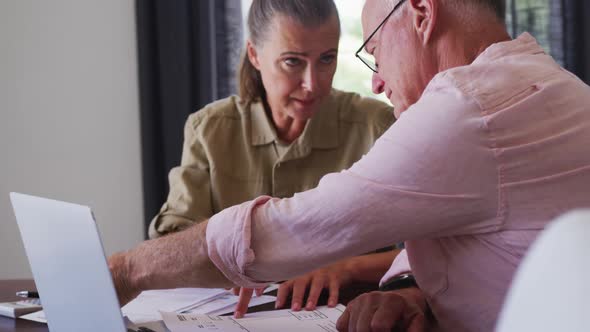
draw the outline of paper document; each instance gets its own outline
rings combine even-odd
[[[239,297],[224,289],[184,288],[177,289],[155,290],[142,292],[138,297],[126,305],[122,309],[123,315],[127,317],[131,321],[135,323],[140,323],[161,320],[160,311],[181,313],[185,312],[192,313],[220,315],[233,312],[238,301]],[[250,307],[276,301],[274,296],[262,295],[264,296],[253,296],[249,304]]]
[[[147,322],[139,324],[135,324],[127,319],[125,319],[125,325],[129,332],[130,331],[139,331],[141,332],[146,331],[146,328],[154,332],[170,332],[170,331],[164,324],[162,320],[157,321],[153,322]]]
[[[159,311],[176,312],[181,312],[186,309],[208,302],[227,293],[225,289],[186,288],[185,288],[177,289],[143,291],[137,298],[130,302],[122,308],[123,315],[127,317],[134,323],[139,323],[149,321],[160,320]]]
[[[23,319],[47,324],[47,320],[45,316],[44,311],[41,310],[41,311],[34,312],[26,315],[20,316],[21,319]]]
[[[197,314],[182,314],[165,312],[161,312],[162,318],[167,328],[172,332],[192,332],[196,331],[203,332],[209,331],[222,332],[274,332],[278,331],[287,332],[295,331],[318,332],[337,332],[336,327],[336,322],[345,310],[345,306],[340,304],[334,308],[328,308],[327,306],[319,307],[313,311],[306,311],[304,310],[296,312],[289,310],[284,310],[261,312],[250,314],[241,319],[235,319],[230,316],[220,316]]]
[[[142,292],[138,297],[126,305],[122,309],[123,314],[131,323],[140,324],[161,321],[160,311],[180,313],[186,312],[191,313],[217,315],[221,315],[233,312],[239,297],[224,289],[184,288],[177,289],[155,290]],[[273,296],[264,295],[262,296],[253,296],[249,304],[250,307],[272,302],[277,298]],[[47,323],[43,310],[26,315],[20,317],[21,318],[43,323]],[[265,291],[265,293],[269,292],[278,288],[278,285],[271,285]]]
[[[180,313],[204,314],[213,315],[221,315],[234,312],[235,307],[238,301],[239,297],[232,294],[226,294],[207,303],[189,309]],[[275,302],[276,298],[273,296],[263,295],[261,296],[253,296],[249,303],[249,307],[255,306],[268,303]]]

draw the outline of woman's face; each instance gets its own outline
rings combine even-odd
[[[288,117],[298,120],[308,120],[317,112],[321,101],[330,94],[334,74],[336,69],[339,38],[339,29],[338,22],[335,16],[318,27],[306,27],[287,17],[277,15],[259,45],[254,45],[249,41],[247,46],[249,59],[256,69],[260,71],[264,87],[267,94],[267,101],[273,113],[283,117]]]

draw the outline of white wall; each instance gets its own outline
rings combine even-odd
[[[94,209],[107,254],[131,247],[143,238],[138,90],[134,2],[130,0],[0,0],[0,279],[31,277],[30,271],[7,194],[14,191],[39,195],[89,205]]]

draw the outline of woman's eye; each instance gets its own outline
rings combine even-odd
[[[320,59],[321,62],[325,64],[331,64],[336,58],[336,56],[334,55],[325,55],[327,56],[322,56]]]
[[[286,58],[285,60],[284,58],[284,63],[290,66],[294,67],[299,65],[300,63],[301,65],[301,60],[297,58]]]

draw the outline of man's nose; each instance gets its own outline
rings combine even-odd
[[[378,73],[373,73],[372,78],[372,89],[373,93],[378,94],[380,94],[384,92],[384,89],[385,83],[380,77]]]

